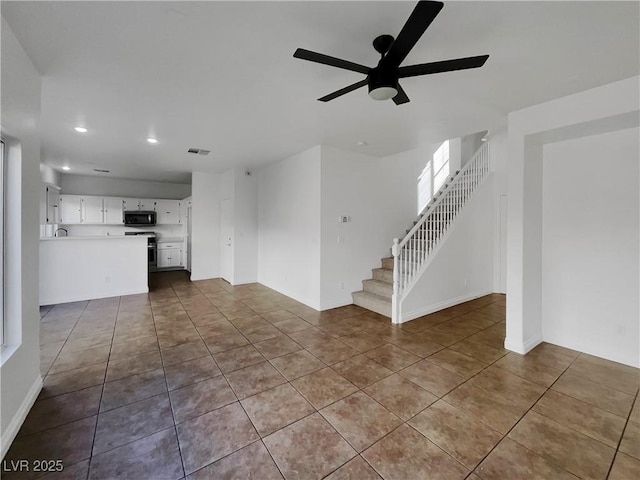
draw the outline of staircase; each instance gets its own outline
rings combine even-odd
[[[489,172],[489,164],[488,143],[484,143],[470,161],[448,181],[434,197],[406,234],[402,240],[394,239],[391,251],[393,256],[381,259],[382,268],[374,268],[372,279],[363,280],[363,290],[352,293],[353,303],[367,309],[391,318],[394,323],[401,323],[401,302],[424,272],[440,246],[446,239],[458,215],[472,195],[476,188]]]
[[[353,303],[367,309],[385,316],[390,317],[392,312],[393,276],[393,267],[394,261],[393,257],[381,258],[381,268],[376,268],[372,269],[372,279],[363,280],[363,291],[352,292]]]

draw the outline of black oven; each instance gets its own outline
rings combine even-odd
[[[152,211],[124,211],[124,224],[127,225],[136,226],[143,225],[148,226],[152,226],[156,224],[156,212]]]

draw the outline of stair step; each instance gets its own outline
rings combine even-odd
[[[392,283],[376,280],[370,279],[368,280],[363,280],[363,290],[386,298],[391,299],[393,292],[393,287]]]
[[[381,259],[382,268],[387,269],[393,270],[394,266],[394,258],[392,257],[386,257]]]
[[[391,300],[366,291],[358,291],[352,293],[353,303],[359,306],[385,316],[391,317]]]
[[[393,282],[393,269],[377,268],[372,270],[374,280],[378,280],[389,283]]]

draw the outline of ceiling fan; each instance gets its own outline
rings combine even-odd
[[[390,35],[381,35],[374,39],[373,46],[376,51],[381,54],[381,58],[376,67],[372,68],[341,59],[299,48],[294,53],[293,57],[361,73],[367,75],[365,79],[317,99],[323,102],[327,102],[368,84],[369,95],[375,100],[386,100],[392,98],[396,106],[410,101],[405,92],[399,84],[398,79],[403,78],[459,70],[482,67],[490,55],[461,58],[401,67],[402,62],[444,6],[443,2],[433,1],[419,1],[402,29],[396,38]]]

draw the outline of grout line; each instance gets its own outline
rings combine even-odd
[[[89,304],[89,301],[87,301],[84,307],[76,319],[76,320],[66,336],[60,349],[49,366],[46,373],[43,376],[46,378],[60,355],[60,354],[66,345],[68,340],[70,336],[73,332],[77,325],[82,315],[85,311]],[[54,310],[55,306],[50,309],[50,310],[44,318],[52,311]],[[39,327],[41,326],[42,318],[40,321]]]
[[[372,383],[376,383],[383,380],[391,375],[395,374],[409,367],[410,366],[422,361],[423,360],[428,358],[445,349],[447,349],[457,344],[466,340],[470,337],[474,335],[490,328],[500,323],[503,320],[499,320],[482,329],[475,332],[470,335],[458,340],[450,345],[446,346],[443,346],[443,348],[435,352],[433,352],[427,356],[426,357],[422,357],[418,355],[421,358],[415,362],[409,365],[404,366],[403,368],[397,371],[395,371],[391,370],[391,374],[384,377]],[[456,316],[446,320],[437,324],[435,324],[422,330],[415,332],[401,332],[412,336],[418,335],[424,331],[428,330],[449,321],[472,312],[475,311],[482,309],[484,307],[495,304],[497,302],[490,302],[488,303],[480,306]],[[507,433],[503,435],[502,439],[506,438],[509,433],[517,426],[524,417],[537,403],[551,388],[555,383],[566,371],[569,367],[575,360],[575,358],[568,367],[566,367],[558,377],[550,386],[546,387],[546,389],[544,393],[538,397],[538,398],[520,418],[513,427],[511,427]],[[220,310],[219,309],[207,295],[196,285],[192,283],[205,298],[212,304],[215,309],[216,307],[216,311],[220,312],[224,318],[232,324],[238,333],[239,333],[249,342],[248,345],[250,345],[254,346],[254,343],[250,341],[249,340],[236,326],[233,322],[233,321],[228,319],[224,313]],[[174,283],[170,281],[169,283],[171,288],[171,289],[178,300],[183,310],[184,310],[199,336],[202,341],[206,344],[200,333],[200,332],[193,322],[190,315],[189,314],[186,310],[185,305],[183,302],[183,297],[180,297],[176,292],[175,288],[174,287]],[[473,378],[482,372],[486,369],[492,366],[507,354],[505,352],[505,354],[485,366],[480,370],[472,375],[467,379],[459,385],[452,389],[444,395],[442,397],[436,396],[439,399],[435,401],[437,401],[441,399],[453,390],[457,389],[457,388],[466,383]],[[325,419],[331,426],[335,431],[335,427],[332,426],[330,422],[328,422],[316,407],[312,405],[307,401],[311,406],[313,410],[312,412],[307,415],[288,424],[271,433],[270,435],[282,429],[287,427],[296,422],[308,417],[309,416],[314,414],[315,413],[320,413],[321,418]],[[240,400],[237,397],[237,396],[229,384],[228,381],[226,374],[220,370],[223,377],[229,386],[229,387],[236,397],[236,401],[239,403],[245,414],[252,424],[257,433],[257,429],[251,420]],[[360,352],[356,353],[356,356],[361,355],[365,355],[366,353],[376,349],[388,344],[405,351],[403,348],[396,345],[392,343],[389,340],[383,339],[383,344],[367,350],[363,352]],[[379,439],[378,438],[374,444],[379,441],[383,438],[390,434],[398,428],[405,424],[409,425],[412,428],[408,423],[410,419],[406,420],[406,421],[399,417],[402,423],[399,426],[395,428],[390,432],[389,432]],[[259,316],[264,319],[261,314],[252,309],[249,305],[250,304],[245,303],[242,298],[236,298],[238,299],[233,300],[241,303],[246,307],[250,309],[254,312]],[[257,393],[258,394],[286,384],[289,385],[297,391],[291,382],[295,380],[295,379],[291,380],[291,381],[285,378],[286,382],[280,385],[273,387],[270,388]],[[156,338],[158,337],[158,333],[154,314],[153,307],[150,302],[149,306],[152,312],[152,314],[154,322],[154,329],[156,332]],[[471,359],[476,362],[483,363],[485,362],[475,357],[468,355],[462,352],[457,352]],[[486,458],[497,446],[497,445],[501,443],[499,441],[484,458],[476,465],[476,468],[483,462]],[[354,393],[358,392],[362,392],[366,395],[368,395],[364,391],[364,389],[368,387],[368,385],[366,386],[361,388],[357,386],[354,386],[357,388],[356,392],[352,392]],[[233,296],[233,288],[231,285],[230,288],[226,289],[222,289],[225,290],[226,294]],[[175,419],[173,416],[173,407],[172,409],[172,416],[173,418],[174,428],[176,432],[176,439],[177,437],[177,427],[175,423]],[[369,334],[366,329],[365,329],[358,327],[356,332],[363,332]],[[266,449],[277,468],[280,470],[272,456],[270,450]],[[331,366],[331,365],[328,365],[323,361],[319,359],[325,366],[322,368],[330,368],[335,372]],[[178,441],[178,449],[181,457],[181,461],[183,461],[182,456],[182,451],[180,448],[179,438]],[[375,399],[369,396],[367,397],[370,398],[380,405],[384,408],[388,410],[387,408]],[[283,331],[282,330],[282,334],[293,341],[295,341],[295,340],[288,336],[290,335]],[[167,395],[170,400],[170,396],[168,393],[168,386],[166,378],[166,374],[165,376],[165,384],[167,388]],[[214,357],[213,359],[213,354],[209,351],[209,355],[213,360],[216,365],[218,365]],[[80,319],[80,318],[82,314],[81,314],[76,321],[76,322],[72,328],[71,333],[75,327]],[[236,347],[229,349],[217,353],[221,353],[233,350],[236,348],[241,348],[239,347]],[[366,312],[362,312],[362,313],[346,317],[344,318],[349,318],[360,315],[364,314]],[[304,350],[308,352],[313,356],[315,357],[306,347],[302,347],[302,350]],[[454,460],[459,463],[454,457],[450,455],[446,451],[444,452]],[[119,310],[122,299],[122,297],[120,297],[118,306],[118,310]],[[508,371],[506,372],[517,376],[520,378],[525,378],[518,375]],[[259,440],[256,440],[256,441],[242,447],[243,448],[244,448],[257,442]],[[485,344],[481,342],[480,343],[484,346],[490,347],[494,348],[491,345]],[[106,381],[106,370],[105,372],[105,381],[103,381],[103,393],[104,391],[104,385]],[[425,388],[421,386],[416,384],[419,388],[428,392]],[[345,462],[346,463],[347,463],[357,457],[354,456]],[[384,367],[381,363],[376,361],[375,359],[370,359],[373,361],[378,364],[382,365]],[[211,378],[206,378],[208,379],[201,380],[197,382],[192,382],[195,383],[199,383],[199,382],[208,380]],[[492,391],[491,392],[496,394],[503,398],[505,398],[501,395],[496,392]],[[313,324],[309,325],[315,328],[318,328],[318,326]],[[235,451],[227,455],[227,456],[231,455],[235,453],[236,453],[239,449]],[[362,457],[361,453],[357,453],[357,455],[355,456],[359,456],[364,459],[364,457]],[[344,398],[339,399],[332,403],[332,404],[337,402],[341,400],[346,397],[342,397]],[[94,443],[95,441],[95,435],[97,431],[97,427],[94,433]],[[617,446],[619,447],[619,446],[622,439],[622,435]],[[266,446],[260,437],[260,441],[264,444],[262,445],[266,448]],[[273,366],[271,363],[271,358],[270,360],[264,359],[268,361],[268,363]],[[183,464],[183,471],[186,476],[186,470],[184,470],[184,462]],[[337,433],[342,437],[340,438],[345,438],[339,433],[336,429],[336,433]],[[273,325],[268,319],[267,321],[268,323],[273,326]],[[474,470],[475,472],[475,467],[474,469],[470,471],[469,476]],[[304,394],[303,396],[299,391],[298,393],[302,396],[300,397],[304,398]],[[217,459],[216,462],[222,459],[222,458],[226,458],[226,456],[219,459]],[[329,320],[332,321],[337,320],[333,318]],[[85,306],[85,310],[87,309],[88,303]],[[342,465],[335,469],[341,468],[344,465]],[[628,415],[627,422],[628,423],[630,417],[629,417]],[[465,470],[469,467],[464,466]],[[282,309],[287,310],[286,308],[281,307]],[[113,344],[113,335],[112,337],[112,346]],[[107,369],[108,367],[108,363],[109,359],[108,358],[107,365]],[[343,376],[338,371],[337,373],[342,376]],[[636,399],[637,397],[638,393],[636,391]],[[209,465],[207,465],[201,468],[205,468]],[[274,304],[279,306],[281,305],[279,305],[274,302]],[[190,295],[186,297],[184,297],[185,298],[191,297],[190,296]],[[296,315],[297,319],[302,317],[299,317]],[[337,337],[338,341],[341,337]],[[526,379],[524,380],[528,381],[532,380]],[[325,408],[329,405],[327,405],[322,408]],[[425,410],[427,409],[422,409],[421,412]],[[347,440],[347,444],[352,445],[348,442]],[[245,297],[245,299],[249,298],[251,297]],[[252,365],[247,366],[251,368]],[[160,306],[156,306],[157,309]],[[137,441],[141,439],[139,439],[134,440]],[[209,413],[211,412],[207,412],[204,414]],[[316,372],[312,372],[310,374],[314,373]],[[265,301],[269,301],[271,300],[267,300]],[[116,320],[117,322],[117,318],[116,316]],[[305,321],[307,320],[301,319]],[[325,332],[323,331],[323,333],[327,333]],[[207,350],[209,350],[208,348],[207,346]],[[407,353],[411,353],[413,352],[409,352]],[[352,358],[354,357],[350,357],[348,358]],[[180,387],[178,388],[182,388],[184,387]],[[483,387],[479,387],[477,388],[481,388]],[[500,307],[504,308],[503,306]],[[333,364],[332,365],[335,365],[335,363]],[[260,436],[259,432],[258,435]],[[546,457],[542,457],[545,458],[546,460]],[[88,472],[86,473],[89,473],[89,469]],[[171,402],[170,405],[172,405]],[[427,438],[426,435],[425,438]],[[438,448],[440,448],[439,445]],[[84,314],[84,309],[83,312]],[[242,317],[237,317],[240,318]],[[233,319],[236,320],[238,319]],[[110,354],[109,357],[110,359]],[[277,358],[279,357],[274,357]],[[341,362],[336,362],[339,363]],[[164,365],[163,368],[164,370]],[[248,367],[243,367],[246,368]],[[233,370],[236,371],[238,370]],[[231,373],[233,372],[228,372]],[[193,384],[188,384],[191,385]],[[103,412],[98,412],[101,413]],[[420,413],[419,411],[418,414]],[[193,417],[196,418],[198,417]],[[624,429],[623,432],[624,434]],[[156,433],[158,432],[153,432]],[[92,449],[93,451],[93,446]]]
[[[631,421],[631,414],[635,405],[638,400],[638,390],[637,390],[629,413],[626,420],[616,447],[614,455],[611,461],[611,463],[607,472],[606,478],[609,478],[614,463],[617,456],[620,451],[620,447],[628,426]],[[625,452],[620,452],[623,453]]]
[[[546,393],[551,390],[552,387],[569,368],[578,357],[571,361],[571,362],[554,381],[553,383],[549,385],[546,389],[509,430],[504,434],[502,439],[479,461],[473,471],[475,471],[480,465],[497,447],[516,427],[535,406]],[[559,465],[552,460],[532,450],[513,439],[509,438],[512,441],[542,458],[546,461],[569,473],[574,474],[563,466]],[[531,380],[525,379],[526,380],[531,382]],[[540,384],[536,384],[541,386]]]
[[[104,391],[106,382],[106,378],[109,365],[109,361],[111,356],[111,350],[113,346],[113,341],[115,334],[115,329],[122,299],[121,295],[118,299],[118,306],[116,310],[116,317],[112,334],[112,338],[111,343],[109,347],[109,353],[107,359],[101,391],[100,399],[98,403],[98,411],[96,415],[96,418],[93,438],[91,444],[91,449],[89,453],[89,461],[87,471],[87,479],[88,479],[93,461],[95,442],[98,431],[98,423],[100,418],[102,401],[104,395]]]
[[[227,377],[218,364],[213,355],[211,352],[209,352],[211,357],[221,373],[221,375],[224,379],[228,387],[233,394],[237,401],[231,403],[235,403],[237,402],[238,404],[245,414],[247,418],[252,425],[258,437],[258,440],[247,445],[246,445],[240,449],[234,451],[225,456],[210,463],[202,467],[201,469],[207,468],[210,465],[219,461],[228,456],[232,455],[238,451],[250,445],[259,441],[261,442],[263,447],[267,452],[273,462],[273,463],[281,474],[284,479],[284,475],[273,458],[270,451],[269,450],[264,443],[262,439],[262,437],[258,431],[257,427],[253,422],[247,412],[237,395],[236,393],[231,386]],[[200,333],[196,327],[196,330],[201,339],[205,345],[206,347],[206,343],[202,337]],[[224,318],[228,321],[230,321],[225,315],[221,312]],[[183,471],[186,476],[186,470],[184,467],[184,462],[183,464]],[[245,338],[248,342],[250,340],[245,337]],[[197,286],[195,287],[202,292]],[[253,345],[250,341],[249,345]],[[228,350],[225,351],[227,351],[234,350],[232,349]],[[207,412],[204,414],[206,414],[211,412]],[[242,332],[239,333],[242,335]],[[222,352],[217,352],[220,353],[224,353]],[[216,309],[215,305],[213,305]],[[236,326],[236,330],[238,330]],[[238,347],[236,348],[240,348],[242,347]],[[197,418],[199,417],[195,417],[193,418]],[[178,438],[178,442],[179,444],[179,440]],[[208,351],[208,346],[207,349]],[[259,353],[262,355],[260,352]],[[272,387],[275,388],[277,387]]]
[[[169,388],[167,380],[164,365],[164,361],[160,350],[161,365],[162,370],[165,383],[166,390],[166,394],[169,401],[169,407],[171,414],[173,425],[173,429],[176,441],[176,444],[181,467],[182,467],[183,477],[186,477],[186,471],[181,447],[177,429],[177,426],[173,409],[173,403],[170,396],[169,392]],[[153,326],[156,336],[156,341],[158,337],[158,333],[155,319],[155,315],[151,307],[151,312],[152,316]],[[158,342],[159,351],[160,347]],[[175,295],[175,289],[174,292]]]

